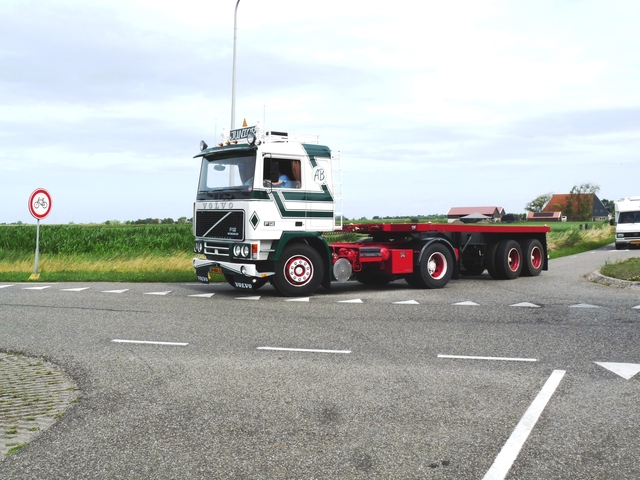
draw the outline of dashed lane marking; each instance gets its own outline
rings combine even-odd
[[[159,345],[172,346],[188,346],[190,343],[176,342],[150,341],[136,340],[131,340],[115,339],[111,341],[115,343],[139,344]]]
[[[214,296],[214,293],[207,293],[203,294],[199,294],[187,295],[190,297],[209,298],[210,298]]]
[[[521,307],[534,308],[538,308],[541,306],[528,302],[523,302],[519,303],[511,305],[509,306],[516,307]]]
[[[79,288],[75,288],[63,289],[60,291],[76,292],[80,292],[88,289],[91,287],[83,287]]]
[[[120,290],[110,290],[100,292],[102,293],[114,293],[118,294],[123,293],[128,291],[130,289],[122,289]]]
[[[348,354],[353,353],[349,350],[333,350],[317,349],[295,348],[275,347],[271,347],[266,346],[262,347],[257,347],[257,350],[282,351],[294,352],[317,353],[325,353],[344,354]]]
[[[419,305],[419,302],[418,302],[414,300],[406,300],[408,301],[403,301],[393,302],[394,304],[403,305]]]
[[[260,300],[261,296],[250,296],[248,297],[235,297],[236,300],[248,300],[255,301]]]
[[[452,305],[465,306],[479,306],[479,304],[471,301],[464,301],[462,302],[455,303]]]
[[[44,290],[52,287],[49,285],[47,286],[27,287],[23,287],[24,290]]]
[[[569,308],[602,308],[596,305],[586,304],[582,303],[580,304],[570,305]]]
[[[502,361],[528,362],[536,362],[539,360],[532,358],[503,357],[477,356],[448,355],[446,354],[438,354],[438,358],[458,359],[477,360]]]
[[[283,301],[290,302],[308,302],[310,301],[310,297],[302,297],[298,298],[288,298]]]
[[[357,304],[361,304],[364,302],[360,299],[350,299],[352,300],[348,300],[338,301],[338,303],[346,303]]]
[[[162,296],[167,295],[172,292],[170,291],[163,291],[159,292],[146,292],[143,294],[148,295],[153,295]]]

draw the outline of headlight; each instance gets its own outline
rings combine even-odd
[[[235,244],[232,249],[234,257],[241,258],[249,258],[251,253],[251,249],[250,245],[246,244]]]

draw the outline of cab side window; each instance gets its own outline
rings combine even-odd
[[[270,185],[274,188],[301,188],[301,164],[300,160],[290,160],[270,158],[265,158],[264,169],[263,168],[265,185]]]

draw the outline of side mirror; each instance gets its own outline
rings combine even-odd
[[[615,220],[613,218],[611,219],[610,219],[609,223],[611,226],[615,226],[616,224]]]

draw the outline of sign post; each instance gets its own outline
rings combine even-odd
[[[35,258],[34,273],[30,276],[29,280],[38,280],[39,278],[38,268],[39,256],[39,242],[40,220],[46,217],[49,213],[51,209],[51,197],[48,191],[42,188],[37,188],[30,196],[28,205],[30,213],[37,221],[36,247],[35,254]]]

